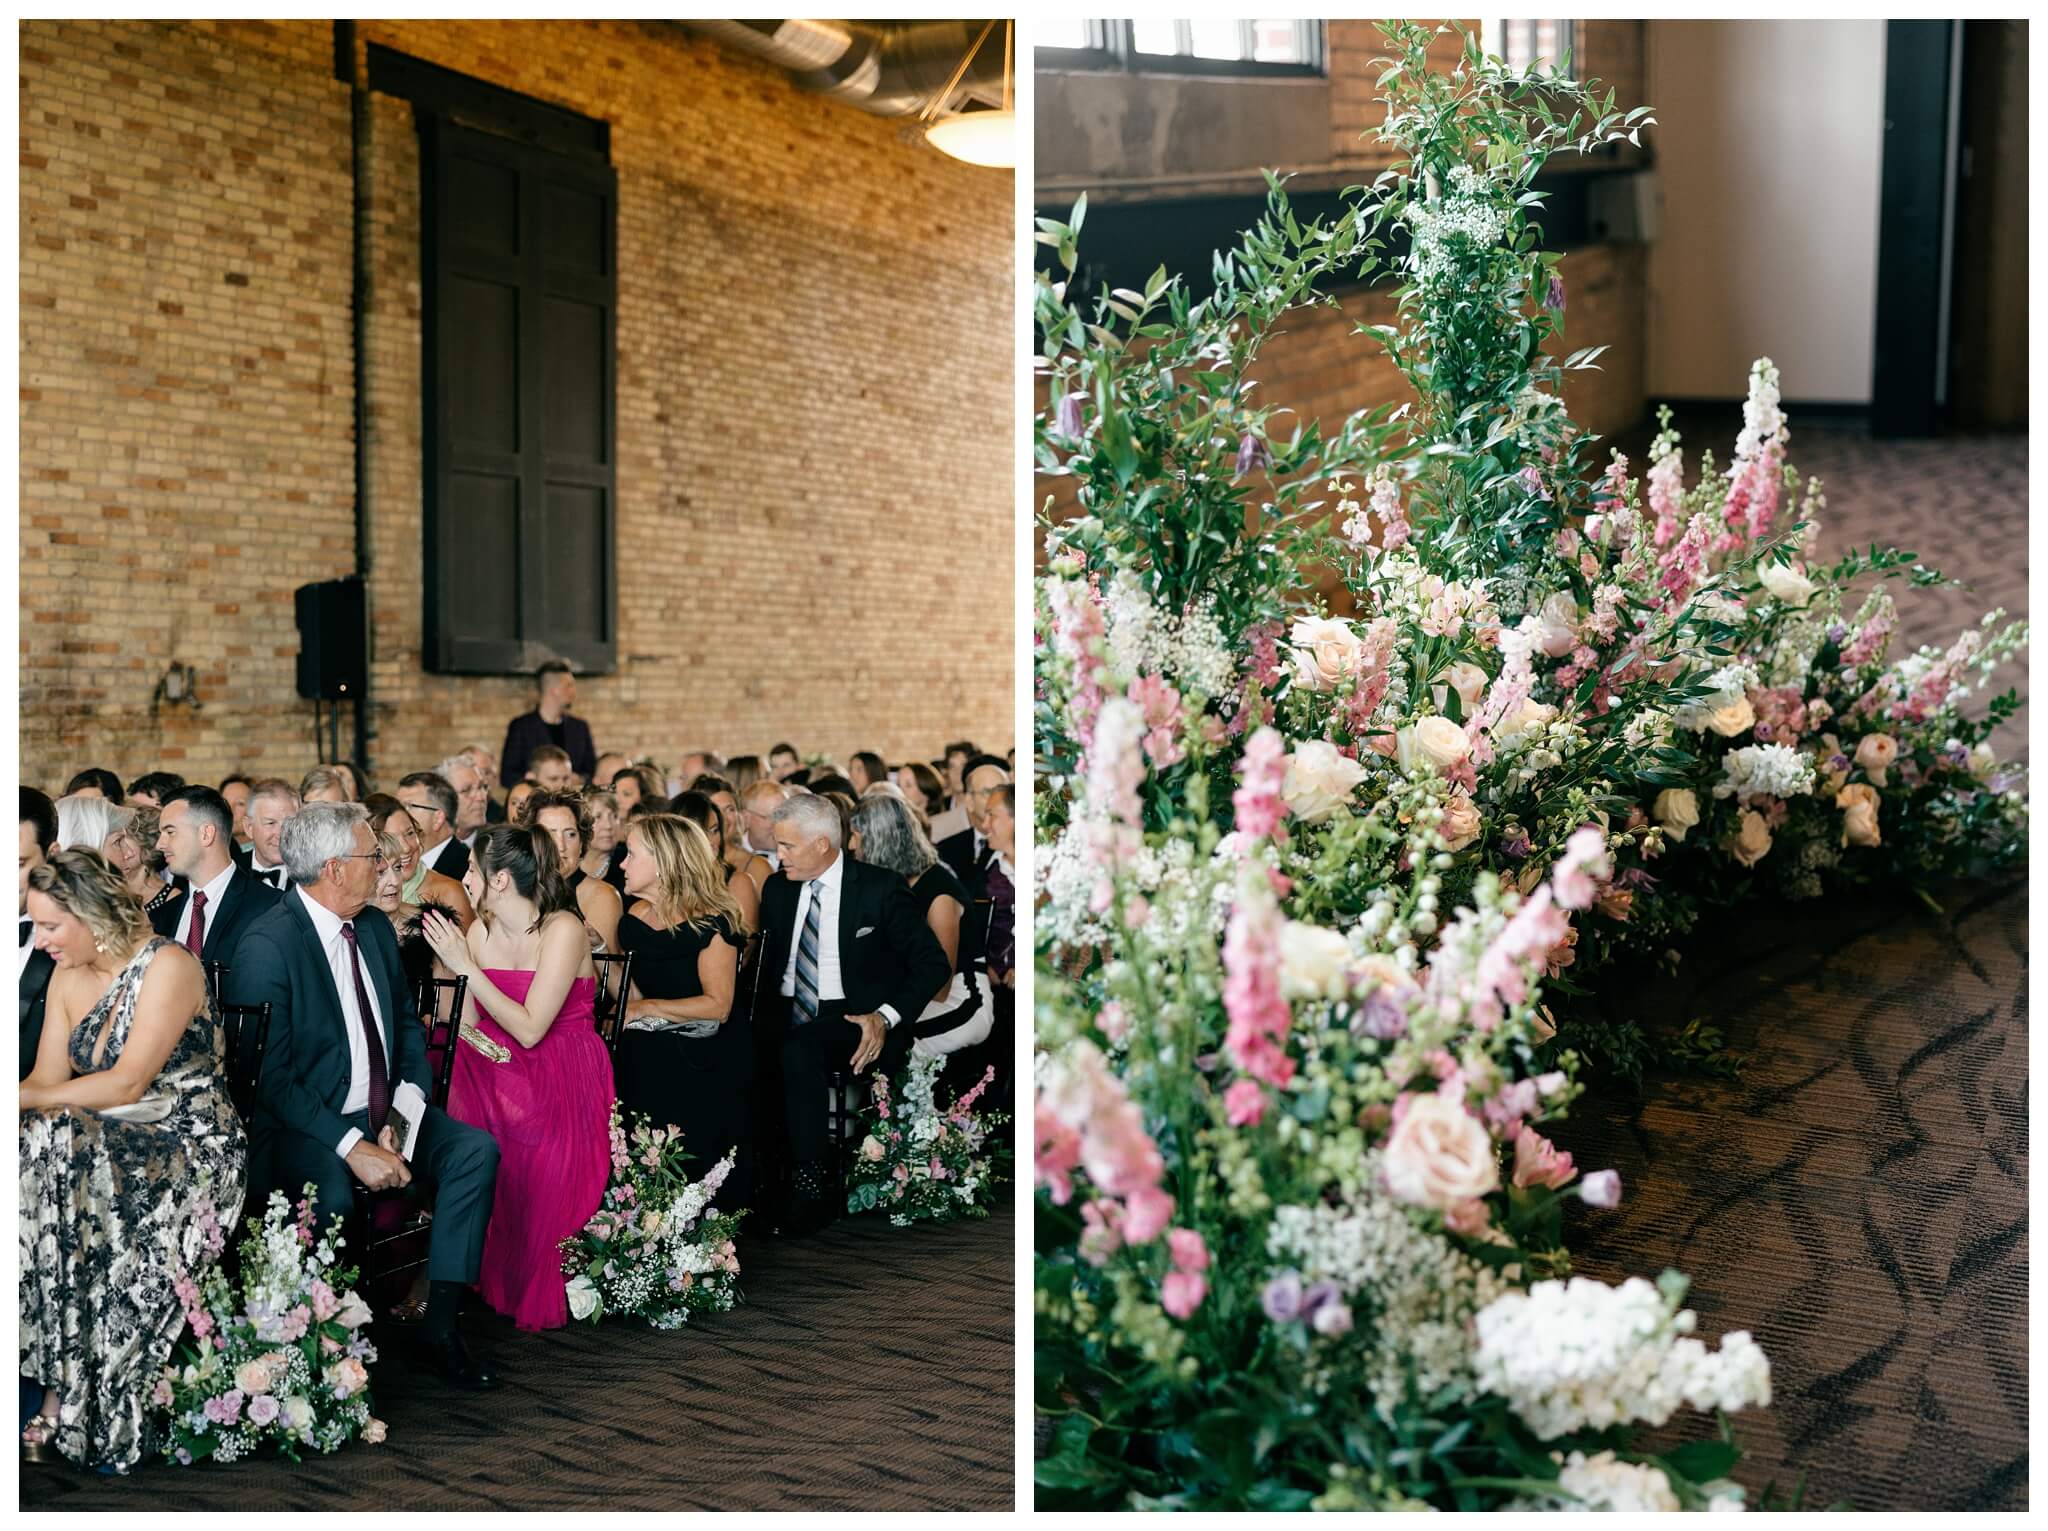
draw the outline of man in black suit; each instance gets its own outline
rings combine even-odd
[[[24,1081],[34,1066],[43,1025],[48,984],[54,967],[53,958],[33,944],[33,924],[26,911],[26,894],[31,873],[46,862],[56,846],[58,830],[54,803],[40,789],[20,787],[18,969],[20,1020],[20,1076]]]
[[[167,903],[149,915],[154,931],[192,950],[204,962],[233,966],[235,949],[245,929],[282,897],[277,890],[238,865],[231,855],[233,811],[221,794],[202,784],[170,790],[160,810],[157,846],[171,871],[187,879],[191,891],[186,898]]]
[[[431,869],[459,883],[470,865],[470,849],[456,836],[454,828],[458,811],[458,796],[451,781],[436,772],[414,772],[400,779],[396,796],[414,819],[423,848],[421,859]]]
[[[244,868],[277,891],[286,891],[289,884],[282,858],[281,839],[284,824],[298,811],[299,801],[296,788],[281,779],[271,778],[254,783],[245,817],[251,840],[251,847],[247,854],[236,858]]]
[[[588,724],[568,714],[576,699],[576,680],[569,664],[556,659],[541,666],[536,675],[538,702],[534,710],[510,721],[499,762],[500,779],[511,785],[526,777],[533,749],[551,743],[567,752],[572,770],[585,781],[595,772],[596,756]]]
[[[968,761],[962,773],[963,791],[960,801],[971,827],[940,841],[935,848],[940,857],[956,875],[971,898],[986,897],[985,876],[993,856],[986,835],[986,819],[989,803],[997,789],[1009,781],[1008,768],[1000,758],[979,754]]]
[[[424,1360],[452,1385],[479,1391],[496,1385],[490,1368],[467,1352],[455,1323],[462,1290],[477,1280],[500,1154],[493,1138],[426,1103],[431,1082],[425,1042],[389,920],[369,903],[381,862],[362,804],[309,804],[285,824],[281,848],[294,886],[244,932],[228,977],[228,996],[238,1004],[271,1004],[270,1033],[251,1130],[252,1206],[273,1187],[295,1198],[312,1182],[317,1223],[350,1210],[356,1183],[380,1191],[407,1185],[416,1172],[437,1191],[429,1248],[430,1299],[416,1342]],[[410,1164],[400,1153],[393,1106],[424,1107]]]
[[[808,1233],[829,1223],[841,1209],[828,1198],[832,1182],[825,1114],[827,1078],[834,1069],[896,1068],[911,1051],[910,1026],[949,974],[947,955],[918,911],[904,880],[894,872],[851,860],[841,851],[842,827],[838,810],[829,800],[806,794],[790,798],[772,816],[781,868],[767,880],[762,894],[763,966],[756,1001],[756,1026],[771,1026],[779,1044],[788,1139],[795,1168],[798,1202],[787,1231]]]

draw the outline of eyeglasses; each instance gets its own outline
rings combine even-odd
[[[347,855],[335,857],[331,859],[367,859],[372,860],[374,870],[381,872],[388,869],[392,864],[389,858],[381,853],[352,853]]]

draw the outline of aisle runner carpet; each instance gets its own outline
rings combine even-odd
[[[1699,1015],[1754,1055],[1738,1083],[1664,1079],[1638,1100],[1624,1088],[1596,1091],[1556,1133],[1584,1167],[1617,1167],[1626,1189],[1620,1212],[1575,1215],[1576,1270],[1609,1281],[1674,1267],[1690,1272],[1702,1335],[1749,1328],[1773,1360],[1773,1409],[1735,1419],[1750,1458],[1739,1475],[1752,1488],[1809,1474],[1809,1508],[1844,1500],[1863,1510],[2011,1510],[2027,1506],[2027,897],[2017,887],[1948,889],[1943,918],[1898,900],[1753,908],[1698,933],[1677,981],[1607,986],[1606,1013],[1665,1028]]]
[[[302,1467],[267,1459],[186,1469],[151,1463],[123,1482],[58,1467],[22,1467],[21,1506],[65,1510],[1006,1510],[1015,1506],[1014,1213],[1004,1210],[986,1222],[904,1231],[864,1218],[807,1241],[772,1240],[744,1258],[747,1305],[674,1334],[627,1322],[523,1336],[492,1316],[465,1315],[465,1332],[489,1340],[502,1373],[499,1391],[478,1398],[412,1377],[401,1359],[375,1368],[377,1411],[391,1426],[387,1444],[310,1457]]]

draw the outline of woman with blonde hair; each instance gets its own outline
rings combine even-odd
[[[143,905],[146,916],[182,894],[150,865],[155,836],[153,819],[145,826],[138,826],[138,809],[93,795],[73,794],[58,800],[59,849],[89,849],[100,853],[112,864],[129,892]]]
[[[734,803],[729,790],[715,793],[693,788],[677,794],[671,802],[671,811],[695,823],[711,839],[713,851],[724,871],[726,882],[750,929],[759,928],[760,888],[772,870],[764,859],[745,850],[743,843],[738,846],[740,853],[736,858],[732,827],[737,818],[736,803],[729,815],[720,802]],[[721,777],[711,779],[721,790],[725,785]]]
[[[184,1323],[174,1281],[209,1262],[238,1220],[246,1178],[247,1139],[222,1075],[222,1042],[200,962],[176,942],[153,934],[140,903],[98,850],[70,848],[30,873],[25,898],[36,945],[55,961],[34,1069],[20,1084],[20,1362],[22,1376],[42,1385],[41,1403],[22,1436],[25,1453],[42,1460],[54,1451],[75,1462],[125,1473],[142,1458],[149,1412],[147,1394]]]
[[[680,814],[649,814],[627,824],[625,868],[628,907],[619,924],[619,947],[635,957],[625,1025],[617,1051],[621,1107],[683,1130],[686,1144],[706,1168],[736,1147],[739,1153],[727,1198],[730,1205],[747,1205],[752,1175],[750,1103],[754,1060],[751,1022],[739,984],[740,960],[752,930],[708,833]]]
[[[466,931],[477,916],[463,885],[426,865],[422,839],[416,822],[404,804],[394,797],[377,792],[365,802],[371,830],[380,840],[387,835],[397,843],[401,851],[395,865],[401,881],[401,901],[416,915],[419,908],[430,903],[451,910],[459,926]]]

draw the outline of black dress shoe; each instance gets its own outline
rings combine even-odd
[[[471,1391],[487,1391],[497,1387],[497,1378],[488,1365],[472,1356],[456,1331],[439,1338],[423,1332],[416,1332],[409,1336],[413,1358],[451,1386]]]

